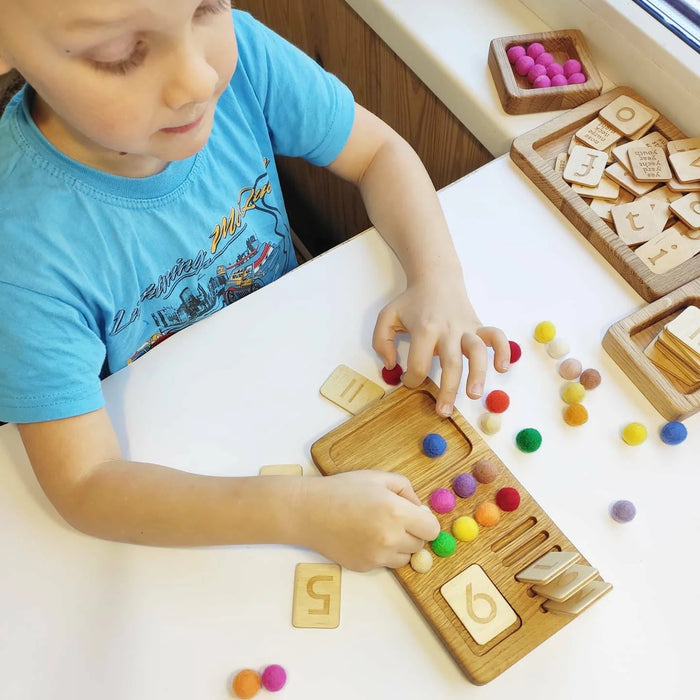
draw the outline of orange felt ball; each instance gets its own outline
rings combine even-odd
[[[510,401],[508,394],[504,391],[500,390],[494,390],[488,394],[485,400],[485,404],[488,410],[493,413],[502,413],[509,407]]]
[[[252,698],[257,693],[261,686],[261,680],[259,674],[255,671],[251,669],[244,669],[237,673],[232,682],[232,689],[237,698],[246,699]]]
[[[572,403],[566,407],[563,413],[564,421],[571,426],[579,426],[587,422],[588,418],[588,413],[586,407],[579,403]]]
[[[474,519],[481,525],[485,527],[496,525],[500,519],[500,512],[496,504],[489,502],[484,502],[477,507],[474,513]]]

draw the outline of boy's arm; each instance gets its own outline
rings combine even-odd
[[[153,464],[124,461],[106,409],[62,420],[18,425],[35,474],[46,495],[66,521],[83,532],[106,539],[150,545],[179,546],[255,543],[295,544],[309,547],[352,569],[366,570],[380,566],[398,567],[406,564],[411,553],[423,547],[423,540],[436,538],[439,527],[436,517],[422,509],[409,481],[400,475],[373,471],[362,471],[330,477],[219,477],[194,474]]]
[[[373,339],[373,346],[389,369],[397,362],[394,340],[397,333],[410,333],[411,341],[403,383],[412,387],[421,383],[429,373],[433,355],[439,355],[442,373],[436,408],[441,415],[450,415],[460,383],[464,356],[470,361],[466,389],[469,396],[477,399],[483,392],[487,363],[487,345],[495,349],[494,364],[498,371],[507,371],[511,351],[506,337],[500,329],[482,326],[467,296],[462,271],[437,195],[427,172],[414,150],[385,123],[357,104],[354,125],[347,143],[340,155],[328,166],[331,171],[358,186],[371,221],[396,254],[407,276],[407,290],[382,310],[378,318]]]

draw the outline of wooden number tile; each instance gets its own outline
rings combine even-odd
[[[700,353],[700,308],[690,304],[681,314],[665,325],[665,330],[672,334],[673,336],[686,345],[695,353]]]
[[[543,606],[546,610],[550,612],[571,616],[575,616],[579,614],[612,589],[612,585],[604,581],[592,580],[576,593],[564,601],[546,600]]]
[[[562,177],[568,182],[575,183],[591,187],[596,186],[600,181],[603,175],[607,161],[607,155],[605,152],[581,146],[574,146],[570,154]]]
[[[580,555],[575,552],[553,551],[546,554],[515,575],[516,580],[529,583],[544,584],[548,583],[562,573],[570,566],[575,563],[580,559]]]
[[[682,183],[694,183],[700,181],[700,150],[694,150],[682,151],[670,155],[669,159],[676,175],[676,179]]]
[[[658,147],[636,146],[628,150],[628,155],[633,175],[638,181],[647,182],[664,182],[670,180],[672,176],[671,170],[663,148]]]
[[[592,187],[576,184],[572,184],[572,189],[583,197],[594,199],[608,200],[613,202],[618,199],[620,191],[620,185],[604,175],[596,186]]]
[[[278,465],[266,465],[260,468],[259,475],[264,476],[276,475],[283,476],[303,476],[303,469],[301,465],[295,464],[280,464]]]
[[[669,141],[667,145],[668,154],[672,154],[689,150],[693,150],[700,149],[700,137],[691,138]]]
[[[700,252],[700,240],[695,240],[686,235],[689,230],[685,225],[679,222],[645,243],[634,251],[649,269],[658,274],[662,274],[670,270],[693,257],[696,253]]]
[[[599,574],[598,570],[593,567],[579,564],[574,564],[548,584],[537,584],[533,585],[532,590],[539,595],[548,599],[558,601],[562,601],[568,599]]]
[[[485,645],[504,631],[519,624],[519,618],[498,589],[491,581],[479,565],[473,564],[460,574],[443,585],[440,589],[442,595],[477,644]]]
[[[605,174],[613,180],[636,196],[640,197],[646,194],[656,187],[657,182],[641,182],[635,179],[629,170],[628,172],[620,163],[616,162],[605,169]]]
[[[295,568],[292,625],[298,628],[338,628],[340,619],[340,602],[341,566],[334,564],[300,563]]]
[[[584,144],[589,147],[597,150],[604,151],[624,137],[621,133],[599,118],[595,119],[577,131],[575,135]]]
[[[652,205],[649,201],[639,199],[627,204],[615,206],[610,210],[616,230],[621,239],[628,245],[633,245],[646,242],[661,233],[663,227],[658,227],[658,223],[654,216]]]
[[[618,131],[629,137],[633,137],[642,129],[649,126],[654,120],[655,111],[646,107],[628,95],[621,95],[600,111],[600,117]]]
[[[700,229],[700,193],[695,192],[687,194],[669,205],[672,212],[680,219],[692,229]]]
[[[320,393],[331,401],[352,414],[357,415],[383,397],[385,392],[383,388],[345,365],[339,365],[332,373],[320,389]]]

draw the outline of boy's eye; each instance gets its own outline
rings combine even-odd
[[[123,75],[127,73],[132,69],[138,67],[146,57],[147,51],[146,44],[142,41],[138,41],[134,46],[131,52],[126,58],[113,61],[100,61],[92,59],[88,59],[90,64],[98,70]]]
[[[206,2],[200,5],[195,12],[195,17],[199,17],[211,14],[218,14],[226,11],[230,11],[232,7],[232,2],[229,0],[214,0],[210,2]]]

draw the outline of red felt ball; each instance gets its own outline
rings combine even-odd
[[[521,348],[517,342],[511,340],[509,341],[510,351],[510,364],[517,362],[521,358],[522,352]]]
[[[493,413],[503,413],[509,407],[510,401],[508,394],[501,390],[494,390],[488,394],[485,400],[485,403],[488,410]]]
[[[398,363],[391,369],[382,368],[381,374],[383,379],[387,384],[392,385],[397,385],[401,383],[401,377],[403,373],[402,367]]]
[[[517,509],[520,503],[520,496],[518,491],[512,487],[504,487],[497,492],[495,498],[497,504],[500,509],[504,511],[513,511]]]

